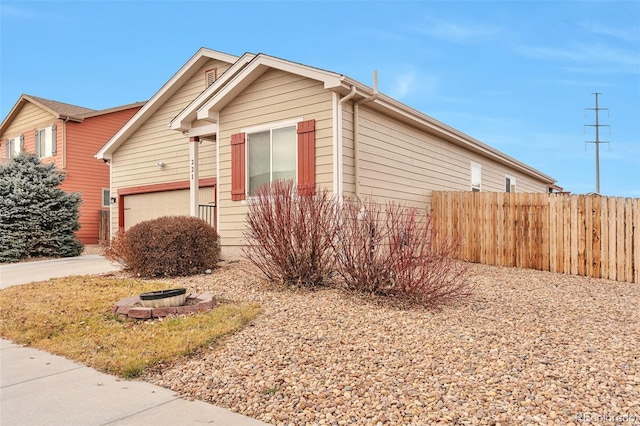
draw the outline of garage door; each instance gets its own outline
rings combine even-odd
[[[128,195],[124,197],[124,220],[125,230],[143,221],[153,219],[164,216],[183,215],[190,215],[189,190],[175,190],[173,191],[155,192],[142,194]],[[200,188],[199,200],[199,204],[203,205],[212,204],[214,199],[214,187]]]

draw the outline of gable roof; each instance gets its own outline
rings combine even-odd
[[[233,64],[238,60],[238,57],[209,49],[204,48],[200,48],[160,89],[102,148],[98,152],[95,157],[99,159],[111,158],[112,153],[126,140],[176,92],[185,82],[189,80],[198,69],[205,63],[211,59],[219,60]]]
[[[72,121],[82,121],[82,115],[96,111],[92,109],[33,96],[25,94],[23,93],[0,125],[0,134],[3,134],[11,122],[15,119],[18,114],[27,103],[31,103],[55,116],[55,118],[62,119],[68,119]]]
[[[187,131],[187,119],[209,120],[215,123],[219,111],[268,69],[273,68],[300,75],[323,82],[326,89],[345,95],[355,88],[354,102],[368,98],[374,98],[367,105],[372,108],[429,133],[437,135],[445,140],[543,181],[552,184],[557,180],[529,166],[474,138],[396,100],[344,75],[262,54],[257,55],[247,64],[235,64],[229,70],[236,68],[226,80],[217,81],[208,88],[193,102],[174,118],[170,124],[172,129]]]
[[[127,104],[106,109],[100,110],[93,110],[89,112],[79,115],[83,119],[85,119],[107,114],[113,113],[126,110],[133,108],[142,107],[147,102],[145,101],[138,102]]]
[[[96,110],[79,106],[43,98],[30,95],[22,94],[19,99],[0,126],[0,134],[3,134],[8,126],[13,121],[20,111],[27,103],[31,103],[52,114],[57,119],[68,120],[81,123],[84,119],[128,109],[142,106],[145,102],[139,102],[115,107],[101,110]]]
[[[190,122],[197,119],[216,120],[213,116],[208,115],[210,111],[218,111],[269,68],[275,68],[323,82],[326,89],[335,89],[341,87],[342,75],[328,71],[266,55],[261,53],[257,55],[246,54],[228,69],[222,77],[218,79],[171,121],[170,125],[172,129],[186,131]]]

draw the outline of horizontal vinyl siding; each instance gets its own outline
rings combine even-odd
[[[56,117],[47,111],[29,102],[27,102],[22,108],[12,122],[8,126],[6,131],[1,138],[2,140],[14,138],[28,131],[33,131],[39,128],[45,127],[56,122]]]
[[[118,188],[122,188],[189,180],[189,137],[169,128],[169,122],[205,89],[204,71],[217,67],[219,77],[230,65],[223,62],[211,60],[203,66],[169,99],[120,146],[113,154],[112,179],[112,190],[115,194]],[[202,138],[199,147],[199,178],[216,177],[215,142]],[[112,229],[118,228],[117,208],[112,208]],[[156,162],[165,162],[164,170],[155,166]]]
[[[269,70],[257,79],[220,112],[220,199],[218,200],[220,219],[219,231],[224,254],[231,255],[238,252],[237,247],[243,243],[242,231],[245,227],[246,204],[240,201],[231,201],[231,158],[230,139],[232,134],[241,132],[244,128],[283,121],[301,117],[305,120],[316,119],[316,186],[332,189],[333,183],[332,94],[326,90],[320,82],[277,70]]]
[[[531,179],[504,166],[443,140],[361,106],[359,122],[360,168],[360,195],[401,202],[420,207],[424,207],[430,205],[431,190],[454,190],[467,191],[471,190],[471,161],[482,165],[482,190],[504,192],[505,184],[505,173],[516,177],[519,191],[529,190],[533,192],[546,192],[546,185]]]
[[[1,139],[3,143],[0,155],[1,159],[6,157],[6,149],[4,143],[6,139],[11,139],[23,135],[24,137],[24,149],[26,152],[35,153],[35,131],[54,125],[58,126],[56,131],[57,155],[42,158],[42,163],[55,163],[58,169],[62,170],[63,166],[62,129],[63,121],[55,118],[55,116],[47,111],[27,101],[13,121],[8,127]]]
[[[83,202],[80,207],[80,215],[81,229],[75,234],[86,244],[98,244],[99,212],[102,208],[102,189],[109,189],[109,166],[102,161],[93,158],[97,151],[137,112],[140,108],[131,108],[126,110],[90,117],[79,123],[70,122],[66,123],[66,164],[67,178],[64,183],[66,191],[81,193]]]

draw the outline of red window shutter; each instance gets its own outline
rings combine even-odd
[[[246,171],[245,170],[245,132],[231,135],[231,199],[234,201],[244,200],[246,191],[245,186]]]
[[[298,123],[297,129],[298,143],[298,195],[315,195],[315,120],[309,120]]]

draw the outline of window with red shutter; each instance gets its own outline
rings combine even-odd
[[[298,195],[315,195],[315,120],[310,120],[273,127],[261,126],[252,131],[231,135],[232,201],[244,200],[247,193],[251,194],[258,187],[267,183],[282,179],[291,179],[296,181]]]
[[[298,123],[297,130],[298,156],[298,194],[302,196],[315,195],[315,120],[309,120]]]
[[[245,170],[245,132],[231,135],[231,170],[232,174],[231,179],[231,197],[233,201],[245,200],[245,179],[246,175]]]

